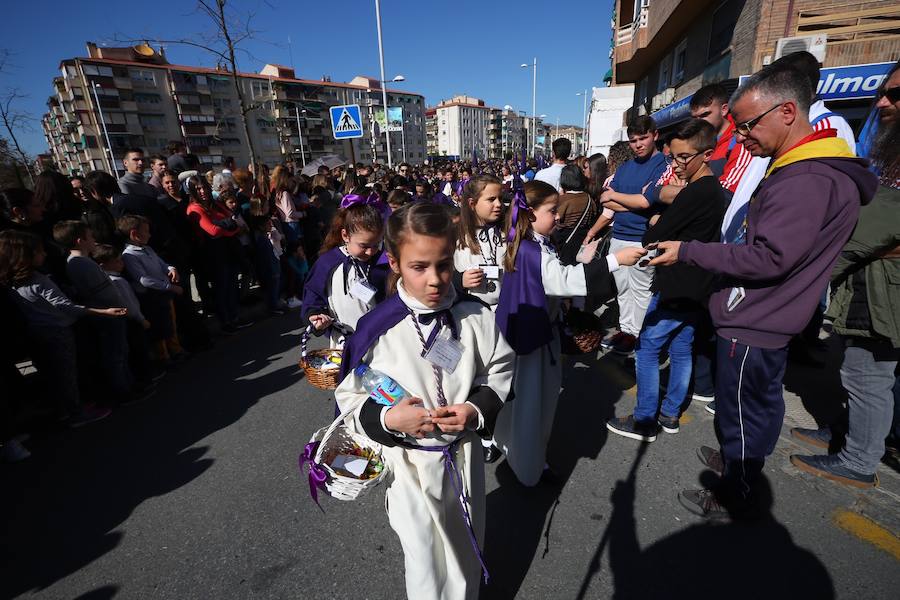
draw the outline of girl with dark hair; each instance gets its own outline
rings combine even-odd
[[[552,428],[561,382],[560,343],[557,324],[561,299],[609,293],[608,274],[621,266],[632,265],[647,252],[642,248],[626,248],[613,255],[594,260],[597,242],[582,248],[578,265],[566,266],[561,263],[550,239],[558,221],[559,194],[552,185],[539,181],[525,183],[524,192],[517,192],[508,217],[508,246],[504,262],[505,274],[497,311],[497,323],[517,355],[513,387],[515,402],[510,403],[498,417],[494,441],[507,456],[507,461],[522,485],[535,486],[548,466],[545,461],[546,448]]]
[[[511,389],[513,355],[488,308],[456,292],[452,282],[456,228],[446,208],[427,203],[415,203],[403,207],[388,219],[386,241],[397,292],[362,318],[354,335],[349,338],[342,363],[342,382],[334,393],[342,411],[351,413],[350,426],[383,446],[383,459],[391,474],[386,491],[386,505],[390,523],[403,548],[407,598],[476,598],[487,571],[479,545],[484,538],[485,512],[485,476],[478,436],[490,437],[496,417]],[[391,376],[408,394],[389,408],[371,399],[359,374],[368,366]]]
[[[35,178],[34,193],[36,201],[41,202],[54,221],[79,219],[81,215],[81,202],[76,197],[71,183],[68,178],[56,171],[44,171]]]
[[[302,307],[304,321],[311,323],[317,332],[330,331],[332,348],[337,348],[343,333],[332,327],[336,319],[351,332],[355,329],[358,320],[384,298],[387,275],[387,261],[381,248],[384,230],[383,213],[366,198],[350,195],[343,198],[344,208],[339,210],[333,222],[332,227],[321,249],[321,255],[312,267],[304,285]]]

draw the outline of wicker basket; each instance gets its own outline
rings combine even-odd
[[[303,369],[306,378],[310,384],[317,388],[324,390],[334,390],[340,382],[339,377],[340,369],[325,369],[312,365],[312,358],[319,358],[326,359],[331,355],[343,352],[340,348],[332,348],[316,350],[309,350],[308,345],[309,339],[314,329],[310,324],[302,335],[300,343],[301,355],[298,366]]]
[[[388,471],[384,463],[381,445],[362,435],[355,433],[346,425],[345,420],[362,402],[358,402],[340,415],[328,426],[317,431],[311,438],[304,455],[310,463],[310,478],[311,492],[313,488],[313,474],[317,472],[324,475],[322,486],[327,494],[334,498],[346,501],[353,500],[370,491],[384,480]],[[382,470],[376,475],[368,479],[360,479],[355,477],[344,475],[332,468],[330,464],[337,455],[349,452],[357,447],[371,452],[373,456],[372,460],[376,460],[382,464]],[[305,462],[301,456],[301,465]],[[364,403],[366,398],[361,398]]]
[[[566,344],[566,354],[589,353],[596,351],[599,347],[603,337],[603,332],[598,319],[593,315],[571,307],[565,313],[564,317],[565,325],[571,340],[571,344]]]

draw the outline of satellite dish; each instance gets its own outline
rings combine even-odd
[[[137,54],[146,57],[151,57],[155,55],[155,50],[146,43],[144,44],[136,45],[132,48]]]

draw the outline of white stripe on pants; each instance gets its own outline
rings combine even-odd
[[[619,308],[619,329],[623,332],[635,336],[639,335],[651,297],[650,289],[653,279],[654,267],[642,267],[635,265],[630,267],[620,267],[613,274],[618,293],[617,297]],[[641,242],[629,241],[612,238],[610,242],[610,253],[612,254],[621,249],[631,247],[643,247]]]

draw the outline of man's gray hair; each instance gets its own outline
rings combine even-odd
[[[231,174],[225,173],[218,173],[214,175],[212,189],[215,191],[220,192],[229,187],[235,187],[233,178]]]
[[[734,106],[737,101],[750,91],[754,91],[774,104],[778,102],[794,102],[801,114],[808,116],[810,101],[813,95],[808,79],[804,74],[792,67],[774,64],[762,69],[749,77],[733,94],[730,100],[730,106]]]

